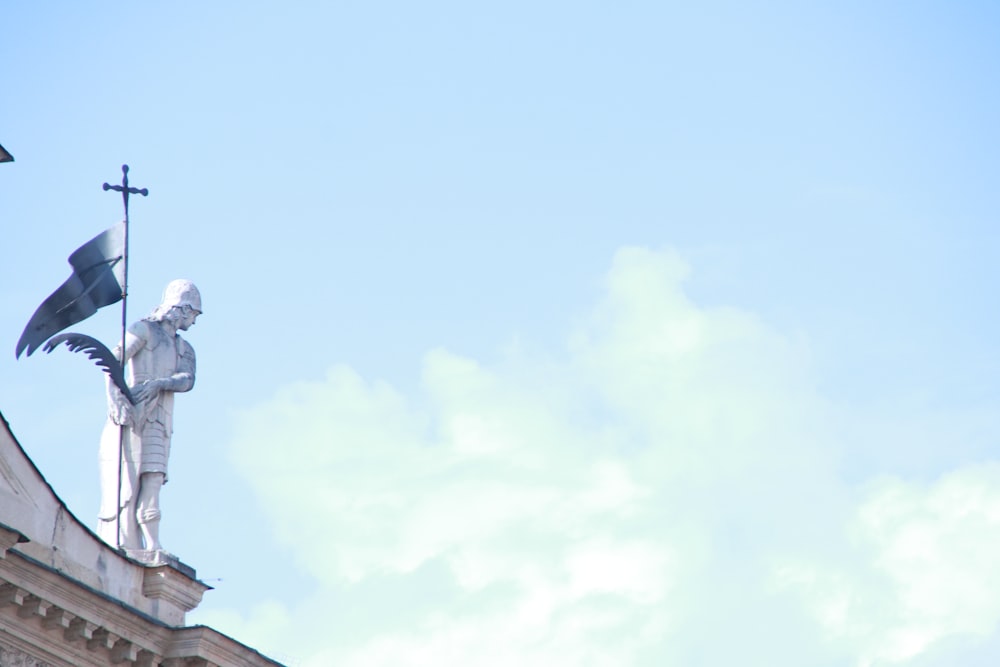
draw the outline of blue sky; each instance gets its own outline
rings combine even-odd
[[[151,310],[168,280],[186,276],[203,290],[205,314],[187,336],[199,355],[198,385],[178,401],[170,484],[164,490],[163,542],[216,587],[193,616],[292,664],[731,664],[923,665],[986,664],[999,648],[1000,582],[987,563],[1000,552],[997,271],[1000,153],[1000,9],[992,3],[567,3],[164,3],[37,6],[17,1],[3,7],[1,142],[17,159],[0,167],[5,254],[0,276],[8,357],[0,357],[0,411],[70,510],[89,523],[97,507],[96,447],[104,415],[102,380],[87,360],[61,352],[14,361],[13,346],[34,309],[67,275],[67,254],[121,217],[120,199],[100,190],[130,163],[132,184],[151,191],[133,204],[130,320]],[[111,308],[75,328],[113,342],[120,314]]]

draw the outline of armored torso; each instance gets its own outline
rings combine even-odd
[[[127,382],[131,388],[148,380],[169,378],[179,373],[194,375],[194,354],[191,346],[178,335],[169,333],[157,322],[143,320],[132,326],[129,332],[141,342],[141,347],[131,358],[125,373]],[[142,404],[141,409],[136,410],[132,426],[141,443],[141,460],[139,472],[166,472],[172,429],[172,419],[174,391],[163,391],[154,399]]]

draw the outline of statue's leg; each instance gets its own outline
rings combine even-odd
[[[161,514],[159,503],[160,491],[165,479],[164,473],[156,472],[141,473],[140,479],[137,508],[135,515],[144,541],[146,550],[161,550],[162,548],[159,542],[159,525]]]
[[[133,450],[137,444],[130,428],[123,429],[109,419],[106,424],[101,439],[99,453],[101,489],[101,501],[97,531],[99,536],[110,545],[133,549],[141,549],[141,537],[136,517],[135,489],[138,483],[136,477],[138,467]]]
[[[122,547],[129,549],[142,549],[142,535],[139,524],[137,521],[137,513],[136,498],[130,498],[121,511],[120,538]]]

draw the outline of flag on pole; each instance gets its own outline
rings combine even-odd
[[[38,307],[25,328],[17,344],[15,355],[19,358],[26,349],[28,357],[49,338],[69,327],[90,317],[100,308],[116,303],[122,299],[124,276],[124,223],[119,223],[98,235],[73,252],[68,260],[73,270],[72,275]]]

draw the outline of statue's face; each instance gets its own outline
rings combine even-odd
[[[177,329],[186,331],[194,324],[200,312],[187,305],[176,308],[177,315]]]
[[[182,331],[187,331],[198,317],[202,313],[189,306],[186,305],[182,306],[175,306],[171,308],[168,316],[177,328]]]

